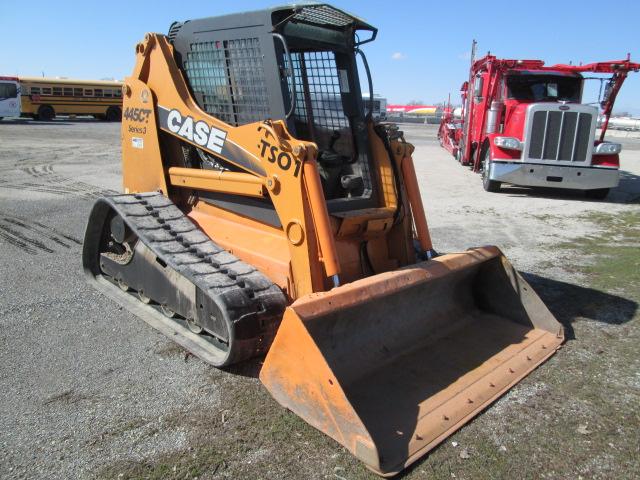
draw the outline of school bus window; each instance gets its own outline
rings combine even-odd
[[[122,95],[122,91],[120,90],[116,90],[115,93],[115,97],[121,97]]]
[[[102,89],[94,89],[95,96],[102,96]]]
[[[76,96],[82,96],[83,94],[83,89],[81,88],[74,88],[73,91],[73,95]]]
[[[66,96],[73,96],[73,88],[68,88],[66,87],[63,89],[65,97]]]
[[[60,87],[53,87],[53,95],[62,95],[62,88]]]
[[[111,90],[105,89],[103,93],[103,96],[106,97],[113,97],[113,91]]]
[[[93,90],[89,89],[84,89],[84,95],[87,96],[93,96]]]
[[[30,92],[33,95],[38,95],[42,92],[40,92],[40,87],[31,87]]]
[[[42,94],[47,95],[51,95],[52,93],[52,89],[49,87],[43,87],[42,90]]]

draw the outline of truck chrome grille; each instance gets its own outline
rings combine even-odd
[[[593,117],[591,113],[572,111],[546,110],[538,110],[533,113],[531,133],[529,140],[528,158],[546,161],[584,162],[589,159],[589,150]]]

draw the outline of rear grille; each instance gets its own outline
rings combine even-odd
[[[568,111],[557,111],[535,111],[533,115],[528,157],[532,159],[551,161],[562,161],[585,162],[588,158],[592,122],[593,118],[591,113]]]
[[[184,67],[191,88],[203,109],[208,113],[229,124],[237,126],[260,121],[269,118],[270,114],[262,54],[258,37],[191,44]]]

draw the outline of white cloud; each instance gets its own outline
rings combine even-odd
[[[403,53],[399,52],[396,52],[391,55],[392,60],[403,60],[407,58],[407,55]]]

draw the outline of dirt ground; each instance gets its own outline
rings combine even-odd
[[[376,478],[342,447],[277,405],[257,380],[260,360],[224,372],[209,367],[85,284],[80,259],[85,222],[95,197],[120,190],[119,124],[63,119],[49,123],[0,121],[0,478],[319,478],[337,479]],[[509,187],[497,194],[484,193],[479,176],[459,165],[436,143],[434,126],[403,125],[407,140],[416,145],[415,161],[436,250],[448,252],[486,244],[497,244],[526,277],[567,330],[568,341],[556,355],[487,410],[404,473],[404,478],[555,478],[637,478],[640,474],[640,317],[640,140],[623,138],[622,183],[605,201],[587,201],[577,192]]]

